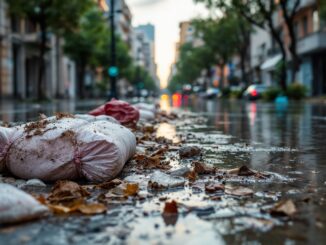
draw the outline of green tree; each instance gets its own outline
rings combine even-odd
[[[319,0],[319,9],[320,19],[325,22],[326,22],[326,2],[322,0]]]
[[[210,57],[210,65],[217,64],[221,70],[221,78],[220,84],[223,89],[224,85],[225,77],[224,70],[225,66],[236,52],[237,47],[239,44],[237,35],[235,35],[237,28],[236,22],[231,18],[228,15],[220,19],[215,19],[197,20],[193,22],[196,30],[197,35],[201,37],[208,51],[207,53]]]
[[[80,17],[86,10],[95,3],[91,0],[83,0],[85,1],[73,0],[66,1],[58,0],[6,0],[9,6],[9,10],[12,15],[16,15],[30,20],[37,24],[40,29],[40,39],[39,54],[40,66],[38,78],[37,92],[38,98],[40,100],[45,98],[44,90],[45,68],[45,64],[44,57],[46,53],[47,34],[51,32],[61,35],[68,32],[72,32],[78,25]]]
[[[168,85],[168,89],[172,92],[174,92],[181,89],[183,85],[188,84],[193,84],[196,79],[201,75],[201,71],[205,68],[211,66],[211,61],[208,61],[211,57],[208,52],[205,51],[209,48],[204,47],[200,47],[194,48],[191,43],[186,43],[180,47],[180,53],[178,62],[176,63],[177,73],[170,80]]]
[[[65,34],[65,52],[76,62],[77,66],[78,91],[81,98],[85,97],[85,80],[84,82],[86,68],[89,67],[93,69],[97,67],[103,67],[103,77],[108,79],[107,68],[110,66],[111,60],[110,50],[111,40],[110,30],[106,20],[101,12],[95,7],[88,10],[80,20],[79,27],[73,32]],[[126,44],[117,36],[116,38],[117,60],[117,65],[119,68],[119,77],[123,77],[129,80],[131,65],[132,67],[132,60],[129,54],[129,50]],[[103,83],[108,84],[107,79],[104,79]]]
[[[233,15],[229,15],[219,19],[197,19],[192,21],[192,24],[195,28],[195,35],[202,40],[203,45],[195,47],[190,43],[184,44],[180,49],[179,59],[176,65],[177,70],[177,74],[173,77],[169,83],[169,89],[173,91],[181,88],[183,84],[192,83],[201,75],[202,71],[206,70],[205,88],[211,79],[211,67],[214,65],[218,65],[222,71],[220,84],[223,88],[225,79],[224,68],[242,44],[244,42],[237,34],[240,30],[239,23]],[[248,40],[246,40],[246,45],[248,45]]]
[[[227,1],[223,0],[195,0],[195,2],[204,2],[210,9],[214,8],[225,12],[231,9],[235,11],[250,23],[258,27],[263,29],[267,28],[279,47],[282,55],[282,63],[280,79],[279,83],[284,91],[286,90],[286,70],[287,58],[286,47],[283,39],[282,30],[280,30],[274,20],[275,14],[279,10],[282,15],[289,34],[290,40],[288,48],[292,59],[291,65],[292,71],[292,81],[294,81],[296,74],[299,71],[301,59],[297,53],[297,37],[295,31],[294,18],[302,0],[281,0],[277,1],[273,0],[231,0]]]
[[[67,54],[76,62],[77,68],[78,92],[80,97],[83,98],[85,94],[84,79],[85,77],[86,67],[89,66],[93,67],[100,66],[101,62],[106,63],[109,61],[103,61],[104,57],[108,56],[107,51],[108,41],[110,38],[110,33],[108,27],[102,14],[95,6],[88,11],[84,14],[80,20],[78,28],[74,32],[70,32],[65,34],[65,42],[64,49]]]

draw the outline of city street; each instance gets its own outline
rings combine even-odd
[[[157,123],[157,135],[173,140],[183,139],[182,145],[195,145],[202,149],[203,155],[201,160],[219,169],[230,169],[245,166],[265,174],[269,178],[242,177],[226,178],[215,175],[189,183],[182,187],[159,191],[145,190],[144,199],[110,200],[107,213],[93,216],[83,216],[76,214],[53,216],[24,224],[0,228],[0,244],[138,244],[178,244],[187,241],[191,244],[232,244],[258,242],[265,244],[278,244],[284,242],[302,244],[321,244],[325,237],[326,213],[326,168],[325,164],[326,156],[325,146],[326,128],[326,105],[306,102],[292,102],[287,106],[278,106],[273,103],[240,101],[236,100],[203,100],[198,98],[174,99],[163,96],[160,102],[161,108],[170,111],[176,111],[179,116],[185,115],[182,120]],[[50,105],[15,103],[1,103],[0,115],[2,121],[25,121],[37,119],[39,113],[50,115],[58,111],[84,113],[98,105],[100,101],[82,102],[59,101]],[[216,196],[200,189],[200,180],[212,180],[214,176],[223,179],[223,185],[245,186],[252,190],[253,194],[248,196],[220,194]],[[295,215],[275,216],[266,211],[281,200],[291,200],[295,205]],[[148,172],[131,171],[133,163],[128,163],[119,178],[143,184],[147,182]],[[175,200],[178,204],[180,214],[171,220],[161,214],[165,200]],[[173,171],[186,166],[190,163],[181,159],[174,159],[172,152],[169,159]],[[46,188],[30,187],[25,190],[31,193],[43,193],[52,187],[48,184]],[[15,184],[15,180],[7,176],[4,180]]]

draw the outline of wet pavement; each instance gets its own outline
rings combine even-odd
[[[174,188],[166,191],[150,192],[147,199],[112,203],[106,215],[86,216],[75,215],[53,216],[41,220],[14,226],[0,228],[0,244],[179,244],[183,243],[190,244],[322,244],[326,237],[326,146],[326,105],[294,102],[286,106],[277,106],[271,103],[234,101],[206,101],[188,98],[182,101],[161,100],[161,108],[169,110],[173,107],[188,112],[190,118],[203,118],[194,124],[186,120],[174,123],[160,123],[157,134],[176,141],[178,137],[185,137],[188,145],[195,145],[204,149],[204,155],[202,160],[219,168],[228,169],[245,165],[253,169],[270,173],[272,177],[267,180],[259,180],[252,178],[236,179],[227,179],[228,184],[250,187],[255,193],[249,197],[223,196],[216,198],[187,184],[184,188]],[[98,105],[99,101],[89,102],[61,102],[45,105],[32,104],[4,103],[0,104],[0,121],[23,121],[36,119],[39,113],[51,114],[58,111],[82,113]],[[297,214],[291,218],[283,217],[273,217],[266,211],[277,202],[286,199],[293,200],[297,208]],[[179,215],[171,219],[162,216],[164,200],[176,200],[180,205]],[[171,160],[172,171],[188,165],[187,161]],[[133,175],[132,180],[147,183],[149,176],[144,174]],[[126,171],[122,176],[128,178]]]

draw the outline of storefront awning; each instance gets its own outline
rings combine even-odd
[[[261,70],[270,71],[275,69],[275,67],[280,60],[282,59],[282,55],[277,55],[273,57],[266,60],[260,67]]]

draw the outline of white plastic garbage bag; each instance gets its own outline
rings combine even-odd
[[[142,109],[139,110],[140,114],[140,119],[141,121],[154,120],[155,118],[155,114],[153,112],[146,110],[140,110]]]
[[[30,195],[15,187],[8,184],[0,183],[0,224],[4,224],[21,222],[30,220],[38,218],[44,215],[48,212],[48,208],[46,206],[42,205],[38,202]]]
[[[136,104],[133,105],[133,106],[140,110],[152,111],[150,112],[155,113],[156,113],[157,110],[155,105],[154,104],[138,103]]]
[[[0,147],[2,151],[0,161],[12,174],[21,178],[26,179],[36,178],[45,181],[54,181],[64,179],[70,179],[85,178],[90,181],[95,182],[103,181],[113,179],[122,169],[127,160],[134,154],[136,147],[136,139],[133,133],[128,129],[116,123],[101,120],[90,122],[82,119],[72,118],[63,118],[58,120],[54,119],[50,120],[46,119],[37,122],[24,125],[20,127],[11,129],[12,135],[9,133],[8,129],[0,128]]]

